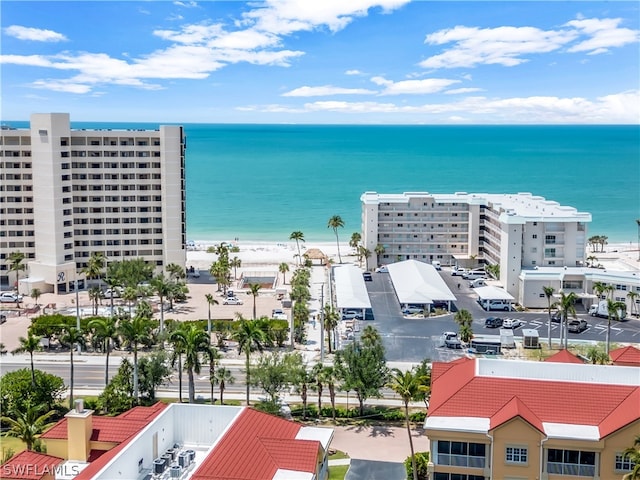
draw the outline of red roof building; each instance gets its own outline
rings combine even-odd
[[[629,366],[640,367],[640,349],[632,346],[628,346],[620,348],[611,351],[609,355],[614,365],[623,366]]]
[[[544,360],[546,362],[567,363],[580,364],[584,364],[585,362],[575,355],[567,350],[565,349],[559,351],[553,355]]]
[[[462,359],[445,365],[434,363],[432,371],[432,394],[425,429],[431,443],[433,480],[447,480],[456,475],[467,475],[469,479],[500,478],[545,478],[550,480],[577,477],[620,478],[630,467],[621,456],[624,449],[633,444],[633,437],[640,429],[640,376],[630,368],[577,363],[572,355],[562,354],[547,362],[530,362],[490,359]]]

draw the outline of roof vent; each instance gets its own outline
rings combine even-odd
[[[84,403],[83,399],[76,399],[74,403],[76,413],[80,413],[84,412]]]

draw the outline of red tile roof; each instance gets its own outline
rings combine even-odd
[[[520,416],[540,430],[543,422],[554,423],[599,426],[602,437],[640,418],[640,387],[635,386],[586,383],[532,379],[479,376],[475,376],[475,360],[469,360],[455,365],[432,381],[432,393],[428,417],[474,417],[490,419],[491,429],[516,416]],[[434,363],[433,370],[437,370],[438,364]],[[570,399],[570,401],[559,401],[559,399]]]
[[[632,346],[625,347],[619,348],[610,352],[610,357],[613,363],[617,365],[626,366],[640,366],[640,350]]]
[[[545,362],[569,363],[580,364],[584,364],[585,362],[575,355],[567,350],[563,349],[551,356],[546,359]]]
[[[25,450],[14,456],[0,467],[0,477],[4,480],[40,480],[43,476],[48,475],[55,478],[55,467],[64,461],[63,459],[45,454]]]
[[[248,408],[245,408],[218,443],[213,451],[202,463],[192,476],[190,480],[267,480],[273,478],[278,469],[282,469],[315,473],[320,443],[312,440],[294,440],[302,426],[292,422]]]

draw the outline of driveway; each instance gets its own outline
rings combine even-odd
[[[334,426],[334,435],[330,448],[342,451],[349,455],[352,459],[371,460],[402,463],[410,454],[410,448],[406,428],[391,426],[353,426]],[[422,428],[413,428],[412,433],[414,448],[416,452],[428,451],[429,443]]]

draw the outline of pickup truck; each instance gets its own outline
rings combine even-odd
[[[273,309],[272,312],[272,317],[273,319],[284,320],[288,320],[287,314],[281,309]]]
[[[17,294],[13,292],[3,292],[1,293],[0,294],[0,303],[18,303],[22,301],[23,297],[22,295]]]

